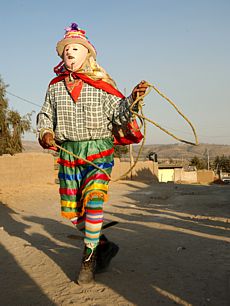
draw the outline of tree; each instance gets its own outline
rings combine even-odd
[[[223,170],[221,171],[225,172],[229,172],[230,174],[230,157],[229,155],[228,157],[224,155],[220,157],[218,156],[217,155],[214,161],[214,166],[217,171]]]
[[[127,146],[117,145],[114,147],[114,156],[120,158],[121,158],[121,156],[126,154],[128,153],[128,149]]]
[[[3,82],[1,78],[0,79],[0,155],[4,153],[5,149],[7,146],[7,142],[10,136],[7,125],[7,114],[8,102],[6,98],[5,99],[6,86]]]
[[[27,114],[22,116],[16,111],[8,109],[8,101],[6,97],[5,98],[7,85],[6,86],[1,77],[0,78],[0,155],[5,154],[10,154],[12,155],[16,153],[22,152],[23,148],[21,138],[24,133],[31,130],[31,117],[33,112]]]
[[[191,160],[189,165],[191,166],[195,166],[198,170],[202,169],[206,169],[207,167],[207,162],[205,160],[201,159],[200,159],[196,156],[194,156]]]

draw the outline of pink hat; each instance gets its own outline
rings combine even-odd
[[[81,44],[87,48],[94,58],[96,58],[96,50],[93,45],[89,42],[88,38],[85,35],[86,32],[84,30],[80,29],[76,23],[72,23],[71,26],[65,29],[66,31],[64,38],[57,43],[56,49],[58,53],[59,56],[62,57],[65,46],[69,44]]]

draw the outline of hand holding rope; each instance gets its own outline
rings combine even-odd
[[[147,91],[146,86],[143,94],[142,89],[138,90],[138,86],[134,88],[133,94],[136,95],[135,100],[130,107],[130,111],[134,117],[138,117],[141,121],[143,126],[143,139],[138,153],[135,162],[129,170],[117,179],[112,179],[110,175],[103,169],[98,166],[94,163],[67,150],[57,144],[56,144],[54,140],[52,141],[51,145],[59,149],[76,158],[76,159],[80,159],[84,161],[84,162],[93,166],[102,172],[107,176],[109,180],[113,181],[117,181],[121,179],[126,177],[132,170],[136,165],[140,157],[143,148],[145,143],[146,135],[146,121],[147,121],[154,125],[175,139],[181,142],[192,145],[198,145],[198,139],[195,128],[190,121],[179,109],[172,100],[171,100],[158,89],[153,85],[146,82],[144,83],[147,84]],[[153,88],[161,97],[162,97],[171,104],[174,108],[185,120],[190,126],[194,134],[195,142],[191,142],[180,138],[176,136],[172,133],[167,130],[154,121],[146,117],[143,113],[143,99],[150,93]],[[133,110],[135,105],[138,105],[138,112]],[[143,84],[143,80],[139,85]]]

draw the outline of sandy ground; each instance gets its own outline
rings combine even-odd
[[[111,183],[110,200],[105,206],[105,219],[119,221],[118,225],[105,230],[105,234],[120,246],[120,251],[111,263],[108,272],[96,275],[96,283],[85,286],[78,286],[74,281],[79,270],[83,244],[80,236],[76,239],[70,239],[67,235],[78,234],[70,222],[59,217],[59,206],[58,185],[32,186],[17,186],[0,190],[0,305],[98,305],[102,306],[113,305],[200,305],[226,306],[230,304],[230,186],[215,185],[211,186],[160,184],[148,182],[123,181],[119,183]]]

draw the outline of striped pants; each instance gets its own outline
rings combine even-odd
[[[103,221],[103,204],[107,199],[109,179],[103,172],[80,159],[76,159],[71,155],[61,151],[58,162],[59,164],[59,172],[61,207],[61,212],[62,216],[68,218],[84,235],[84,241],[86,245],[95,246],[98,244]],[[93,162],[110,174],[114,163],[113,158],[113,143],[111,139],[105,139],[103,140],[98,140],[75,142],[63,142],[62,147],[71,152],[77,155]]]

